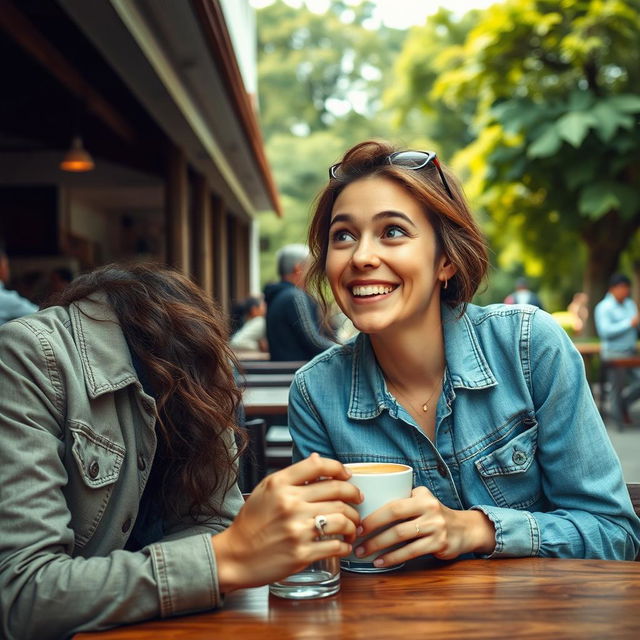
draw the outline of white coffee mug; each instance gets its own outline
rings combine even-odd
[[[364,502],[354,506],[362,519],[389,502],[398,499],[411,497],[413,483],[413,468],[407,465],[394,463],[364,462],[360,463],[348,463],[344,465],[353,473],[349,481],[360,489],[364,496]],[[382,550],[369,556],[357,557],[353,553],[341,559],[341,568],[353,572],[370,573],[385,572],[399,568],[403,564],[391,566],[376,567],[373,563],[376,558],[383,554]],[[380,529],[365,538],[357,539],[353,545],[354,549],[367,539],[379,533],[384,529]]]

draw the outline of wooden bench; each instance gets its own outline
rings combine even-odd
[[[240,372],[244,374],[293,374],[307,362],[305,361],[263,361],[239,360]]]
[[[292,384],[294,373],[248,373],[246,374],[241,374],[239,380],[240,384],[246,387],[288,387]]]

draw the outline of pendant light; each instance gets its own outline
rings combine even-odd
[[[80,136],[74,136],[70,147],[59,166],[61,170],[72,172],[85,172],[93,170],[95,165],[91,155],[87,152],[83,146],[82,140]]]

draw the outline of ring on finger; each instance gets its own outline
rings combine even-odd
[[[329,521],[325,515],[317,515],[314,519],[314,525],[320,537],[323,537],[327,535],[325,531],[325,527]]]
[[[423,533],[421,530],[418,522],[413,523],[415,524],[416,533],[417,537],[422,537]]]

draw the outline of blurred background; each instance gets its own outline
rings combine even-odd
[[[0,41],[4,85],[0,100],[0,231],[12,264],[11,286],[36,302],[46,294],[51,270],[63,266],[75,273],[113,260],[154,258],[179,267],[215,296],[225,310],[275,278],[274,252],[285,243],[304,241],[310,209],[330,165],[354,142],[371,137],[387,138],[406,148],[432,149],[456,171],[491,243],[492,270],[488,288],[477,296],[480,303],[502,301],[524,275],[548,311],[564,312],[576,291],[587,292],[590,310],[603,297],[610,274],[621,269],[633,278],[636,300],[640,299],[640,0],[447,0],[90,0],[0,0]],[[81,164],[60,163],[75,152]],[[582,334],[594,334],[589,323]]]
[[[284,217],[266,215],[261,218],[262,278],[274,273],[273,250],[282,243],[297,241],[304,235],[312,199],[326,179],[325,171],[351,144],[369,137],[384,137],[409,148],[434,149],[457,173],[491,243],[492,268],[488,289],[477,296],[480,303],[503,301],[520,276],[526,276],[548,311],[565,311],[575,292],[586,291],[591,309],[605,294],[609,275],[619,269],[634,277],[636,301],[640,279],[640,2],[636,0],[524,0],[445,2],[430,1],[254,0],[258,24],[258,90],[261,122],[268,156],[281,194]],[[584,333],[594,333],[591,324]]]

